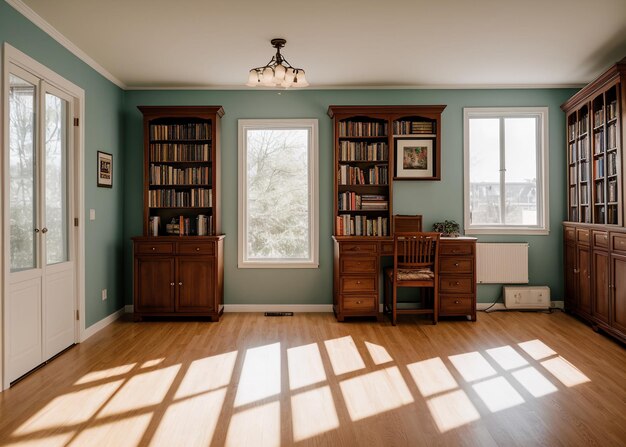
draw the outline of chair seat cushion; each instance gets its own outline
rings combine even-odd
[[[425,281],[434,279],[434,273],[429,269],[398,269],[398,281]]]

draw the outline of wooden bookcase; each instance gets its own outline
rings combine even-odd
[[[626,238],[624,198],[624,176],[626,172],[623,129],[626,122],[626,58],[624,58],[563,104],[562,108],[566,115],[567,135],[568,213],[564,226],[565,300],[566,309],[622,341],[626,341],[626,247]]]
[[[136,320],[152,316],[203,316],[217,322],[223,310],[223,238],[220,222],[220,118],[224,115],[223,107],[216,106],[139,106],[143,116],[144,147],[143,236],[133,238],[134,268],[134,307]],[[160,223],[157,231],[153,221],[156,217]]]

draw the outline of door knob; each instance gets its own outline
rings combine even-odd
[[[179,282],[178,285],[181,286],[184,284],[181,282]]]
[[[41,229],[41,232],[45,234],[46,233],[48,232],[48,229],[45,227]]]

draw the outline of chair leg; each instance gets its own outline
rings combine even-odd
[[[392,325],[396,327],[397,319],[397,292],[396,281],[393,281],[392,284],[393,289],[392,296]]]
[[[386,274],[384,272],[383,277],[384,275],[383,282],[383,313],[388,313],[389,309],[388,304],[388,279]]]
[[[433,324],[437,325],[439,314],[439,294],[437,281],[436,280],[433,289]]]

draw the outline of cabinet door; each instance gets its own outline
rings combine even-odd
[[[612,295],[612,305],[611,326],[620,331],[626,334],[626,257],[618,256],[612,256],[611,281],[613,294]]]
[[[576,273],[577,265],[576,245],[567,243],[565,245],[565,308],[568,310],[574,310],[577,308],[576,295],[577,277]]]
[[[215,308],[215,262],[213,258],[185,257],[179,257],[177,263],[177,282],[176,286],[178,290],[177,294],[176,307],[177,312],[212,312]]]
[[[593,251],[593,305],[592,314],[594,318],[608,324],[609,320],[609,269],[610,271],[609,257],[607,252],[599,251]]]
[[[144,257],[137,257],[135,261],[136,263],[136,282],[135,304],[137,312],[174,312],[174,269],[175,265],[174,258]]]
[[[577,247],[578,294],[577,299],[578,311],[591,315],[592,308],[591,303],[591,259],[589,247],[581,246]]]

